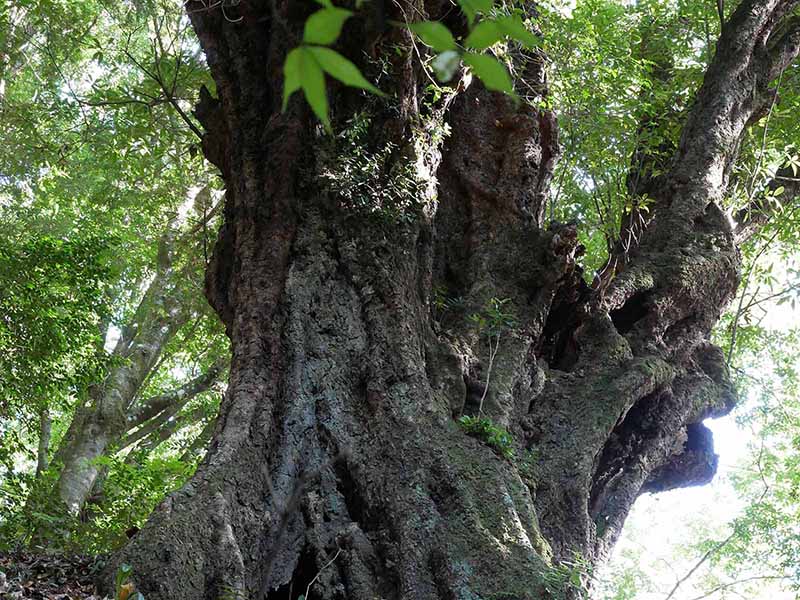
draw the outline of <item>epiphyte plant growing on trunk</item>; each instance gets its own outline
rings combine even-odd
[[[499,454],[508,459],[512,459],[515,455],[512,436],[508,431],[492,422],[491,419],[485,417],[464,415],[459,420],[459,424],[465,433],[483,441],[488,445],[496,450]]]
[[[476,328],[476,332],[479,338],[485,336],[488,344],[488,358],[487,362],[485,380],[475,416],[463,415],[459,420],[459,424],[466,433],[482,440],[507,459],[512,459],[515,455],[512,436],[507,430],[484,415],[483,408],[490,386],[492,372],[499,348],[502,334],[515,326],[517,322],[512,312],[506,312],[504,306],[510,302],[510,298],[500,299],[491,297],[481,312],[476,312],[469,315],[468,320]]]
[[[378,148],[371,148],[369,144],[369,115],[365,112],[354,116],[347,124],[345,129],[326,141],[330,147],[331,162],[320,174],[320,178],[327,183],[329,191],[340,198],[343,206],[354,211],[373,215],[386,224],[396,223],[409,218],[419,207],[419,199],[424,197],[414,168],[409,165],[392,166],[392,158],[398,150],[397,145],[389,142]]]
[[[516,325],[516,320],[513,314],[509,312],[504,312],[504,305],[509,302],[510,298],[500,299],[494,297],[490,298],[483,312],[473,313],[468,318],[476,327],[479,338],[482,334],[486,337],[488,346],[488,361],[486,371],[486,379],[483,391],[478,405],[478,417],[483,417],[483,405],[489,390],[491,374],[497,354],[499,350],[501,337],[504,332],[509,330]]]
[[[592,565],[587,561],[577,552],[573,558],[564,560],[544,573],[545,587],[551,600],[588,600],[588,583],[592,577]]]

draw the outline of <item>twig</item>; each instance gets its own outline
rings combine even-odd
[[[706,552],[700,559],[689,571],[685,576],[678,580],[670,592],[665,598],[665,600],[670,600],[674,595],[682,584],[686,582],[711,556],[723,548],[735,538],[740,532],[735,528],[734,531],[726,538],[721,542],[717,544]]]
[[[323,571],[335,561],[338,557],[341,552],[341,548],[338,548],[336,553],[333,558],[326,563],[317,573],[308,585],[305,592],[304,598],[307,600],[310,590],[312,586],[317,580]]]
[[[708,592],[696,597],[690,600],[702,600],[714,594],[715,593],[743,583],[758,580],[775,580],[788,579],[789,577],[785,575],[775,575],[771,576],[753,576],[721,584],[712,589]]]
[[[500,338],[498,333],[496,344],[493,351],[492,346],[492,339],[489,335],[489,361],[487,369],[487,374],[485,387],[480,401],[478,415],[481,416],[483,404],[488,392],[491,374],[494,360],[499,349]]]
[[[179,116],[199,139],[203,139],[203,134],[180,106],[176,99],[170,92],[166,85],[158,74],[151,71],[133,57],[129,50],[125,48],[124,53],[128,59],[146,75],[156,82],[162,90],[166,100],[173,108]],[[158,61],[158,56],[155,60]]]

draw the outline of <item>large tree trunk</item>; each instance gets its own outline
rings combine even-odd
[[[744,127],[766,102],[767,65],[754,60],[755,46],[766,43],[788,2],[746,2],[727,29],[639,246],[630,250],[615,278],[588,289],[580,274],[575,227],[543,224],[545,192],[558,149],[555,116],[485,91],[477,81],[434,111],[418,108],[425,79],[413,53],[391,54],[395,98],[388,105],[343,88],[331,90],[335,121],[341,127],[356,112],[370,120],[366,149],[375,152],[388,142],[398,144],[380,181],[385,199],[352,197],[365,187],[345,180],[338,189],[323,174],[345,175],[335,156],[348,152],[347,143],[318,137],[307,109],[297,99],[281,114],[281,65],[311,5],[280,0],[216,8],[188,7],[217,84],[219,103],[205,94],[197,113],[208,131],[203,148],[227,181],[226,218],[208,278],[208,297],[226,324],[233,348],[230,382],[209,453],[190,484],[163,502],[146,526],[114,561],[132,563],[135,581],[148,600],[244,597],[256,599],[298,597],[313,582],[310,598],[539,598],[570,587],[558,563],[580,554],[589,566],[608,553],[637,494],[706,482],[717,466],[710,434],[701,421],[730,409],[733,397],[721,351],[708,342],[708,333],[736,289],[739,261],[730,225],[717,206]],[[516,457],[509,460],[459,428],[458,417],[477,414],[482,403],[484,414],[513,433]],[[363,48],[410,47],[406,31],[349,34],[351,57]],[[489,341],[468,316],[484,313],[496,298],[515,319]],[[545,94],[540,58],[519,56],[527,82]],[[450,3],[418,0],[413,8],[436,19]],[[453,130],[442,148],[423,126],[438,127],[443,117]],[[416,184],[389,184],[403,167],[415,169]]]

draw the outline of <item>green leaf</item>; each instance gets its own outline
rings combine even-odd
[[[289,99],[293,93],[301,88],[301,72],[303,61],[302,55],[303,51],[303,47],[298,47],[289,52],[284,63],[284,89],[282,110],[285,111],[288,104]]]
[[[345,9],[331,7],[329,8],[324,8],[314,13],[307,19],[304,29],[303,41],[310,44],[314,44],[327,45],[333,43],[339,37],[342,28],[345,22],[353,13]]]
[[[442,82],[447,82],[451,80],[460,65],[461,56],[459,52],[450,50],[443,52],[437,55],[431,63],[431,66],[436,74],[437,78]]]
[[[794,176],[796,177],[798,173],[798,167],[800,167],[800,156],[796,155],[789,157],[788,163],[792,170]]]
[[[459,5],[468,18],[471,23],[475,18],[478,13],[487,13],[492,10],[493,0],[458,0]]]
[[[469,52],[463,56],[464,62],[469,65],[474,73],[483,83],[486,88],[490,90],[502,92],[514,96],[514,93],[512,80],[505,66],[499,61],[493,57],[486,54],[480,54]]]
[[[328,117],[328,103],[326,94],[323,70],[309,47],[301,46],[290,51],[284,64],[284,96],[283,109],[285,110],[289,97],[297,90],[302,88],[307,101],[316,115],[323,123],[328,131],[330,131],[330,125]]]
[[[325,126],[326,130],[330,133],[330,125],[328,113],[328,102],[326,93],[324,76],[323,71],[311,52],[306,48],[302,48],[303,52],[303,67],[301,78],[301,86],[303,90],[307,101],[316,115]]]
[[[115,587],[118,593],[122,585],[124,585],[129,578],[132,572],[132,567],[128,564],[122,564],[118,569],[115,576]]]
[[[441,23],[434,21],[423,21],[410,24],[409,27],[424,43],[438,52],[443,52],[458,49],[452,34],[448,28]]]
[[[307,49],[314,57],[319,65],[325,72],[346,85],[366,90],[378,95],[386,95],[377,88],[366,80],[356,65],[337,52],[327,47],[315,46],[311,46]]]
[[[477,50],[483,50],[491,46],[500,41],[503,37],[499,27],[494,21],[484,20],[477,24],[472,30],[463,43],[468,47]]]
[[[529,48],[537,47],[541,44],[538,39],[525,25],[521,18],[517,16],[507,16],[497,20],[497,25],[502,33],[524,45]]]

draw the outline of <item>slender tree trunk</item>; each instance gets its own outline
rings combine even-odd
[[[37,478],[49,467],[49,456],[51,436],[51,428],[52,424],[49,409],[46,407],[40,411],[39,428],[39,441],[37,451],[37,462],[35,474]]]
[[[100,472],[100,467],[96,461],[115,445],[132,426],[130,411],[143,384],[157,363],[166,344],[191,315],[190,307],[176,293],[168,247],[162,247],[159,269],[144,295],[131,324],[122,334],[112,355],[113,362],[106,380],[100,385],[91,387],[89,391],[89,403],[77,405],[74,417],[53,460],[62,465],[57,485],[59,495],[69,511],[75,515],[81,509],[89,496]]]
[[[765,100],[770,64],[753,59],[760,36],[769,38],[787,2],[744,2],[726,32],[640,242],[617,277],[591,290],[582,282],[574,225],[543,225],[545,193],[558,149],[554,115],[485,91],[476,80],[437,109],[419,109],[426,80],[403,29],[350,35],[346,47],[355,57],[362,46],[390,58],[394,98],[388,105],[345,89],[330,88],[335,124],[343,128],[354,114],[368,122],[367,152],[393,142],[398,149],[384,172],[367,186],[347,177],[338,161],[349,151],[346,142],[320,138],[304,105],[296,100],[281,114],[281,65],[306,16],[296,2],[278,1],[218,9],[189,5],[190,16],[208,57],[221,100],[204,95],[197,112],[207,130],[203,150],[220,167],[227,185],[226,218],[207,279],[208,297],[226,325],[233,349],[230,383],[208,454],[192,481],[161,504],[147,525],[113,561],[133,564],[134,579],[148,600],[244,597],[260,600],[301,595],[312,582],[309,598],[483,598],[530,599],[574,591],[562,561],[581,556],[590,566],[608,553],[637,494],[709,481],[717,465],[711,437],[701,420],[730,410],[734,399],[721,351],[708,342],[708,333],[737,286],[739,260],[730,225],[718,207],[743,129]],[[456,419],[475,414],[483,400],[483,413],[512,432],[515,459],[504,458],[485,442],[465,434]],[[490,372],[488,340],[469,317],[486,311],[497,298],[514,319],[502,330]],[[535,55],[515,58],[527,83],[545,94],[542,60]],[[416,2],[406,8],[437,19],[450,10],[449,2]],[[433,134],[443,117],[453,132],[442,147]],[[414,185],[392,184],[401,167],[414,169]],[[453,300],[444,313],[432,304],[435,290]],[[376,197],[357,195],[378,185],[385,192]]]

